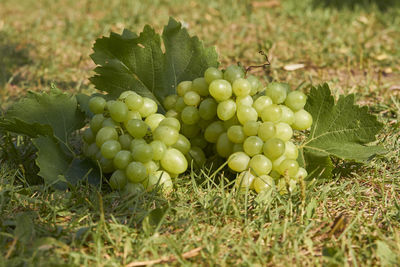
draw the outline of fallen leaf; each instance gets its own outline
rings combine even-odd
[[[306,66],[303,64],[290,64],[283,67],[286,71],[292,71],[303,68]]]

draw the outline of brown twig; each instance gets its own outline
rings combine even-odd
[[[170,256],[162,257],[162,258],[154,260],[143,261],[137,262],[132,262],[126,265],[126,267],[146,266],[149,265],[157,264],[161,263],[172,262],[177,260],[177,257],[172,255]],[[181,257],[185,259],[191,258],[197,256],[200,252],[202,249],[202,247],[199,247],[182,254]]]
[[[265,63],[261,65],[255,65],[249,66],[246,68],[245,69],[245,73],[249,72],[251,69],[256,68],[265,68],[267,66],[271,65],[271,64],[267,55],[264,51],[260,50],[259,53],[260,54],[265,57],[266,63]]]

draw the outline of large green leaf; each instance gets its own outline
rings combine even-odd
[[[98,183],[100,176],[97,166],[87,160],[82,160],[76,157],[69,140],[72,133],[77,130],[83,127],[85,118],[83,111],[79,109],[76,97],[62,92],[54,87],[53,87],[49,93],[40,93],[30,92],[27,97],[14,104],[7,112],[5,117],[0,119],[0,129],[10,132],[26,135],[33,138],[33,143],[37,149],[36,165],[40,168],[38,175],[42,177],[46,184],[52,185],[56,188],[64,189],[69,184],[75,184],[80,180],[86,178],[92,183]]]
[[[74,131],[83,127],[85,118],[84,114],[77,107],[77,101],[75,97],[61,92],[61,91],[53,87],[49,93],[45,93],[29,92],[27,96],[16,103],[7,111],[5,118],[9,122],[6,130],[22,134],[26,134],[26,127],[30,125],[36,126],[32,129],[38,133],[43,134],[44,132],[48,133],[50,128],[53,130],[54,136],[65,144],[68,143],[69,135]]]
[[[190,37],[186,29],[179,23],[171,18],[168,24],[164,29],[162,36],[164,42],[165,54],[162,49],[161,37],[149,25],[145,26],[143,31],[139,36],[125,29],[122,35],[111,33],[109,37],[104,37],[97,40],[94,46],[94,52],[91,56],[93,60],[98,66],[94,71],[98,74],[91,78],[91,82],[100,90],[105,91],[116,97],[122,92],[128,90],[133,90],[143,96],[149,97],[155,100],[160,104],[164,97],[175,92],[175,88],[178,83],[184,80],[190,80],[202,76],[205,70],[211,66],[218,66],[217,55],[214,48],[204,48],[202,44],[197,37]]]
[[[303,163],[309,172],[320,173],[319,177],[330,177],[332,168],[331,156],[346,160],[360,162],[364,162],[377,154],[385,153],[385,148],[368,144],[376,140],[376,135],[383,127],[382,123],[378,122],[375,116],[368,113],[368,108],[359,106],[354,104],[354,95],[340,96],[336,104],[330,90],[328,84],[324,85],[312,88],[305,108],[312,116],[314,121],[308,137],[301,146],[302,155],[300,157],[300,163],[303,159]]]
[[[42,136],[33,140],[34,145],[38,148],[36,161],[37,165],[40,169],[39,175],[43,178],[46,184],[52,185],[56,188],[61,189],[67,188],[68,183],[75,184],[80,180],[87,178],[89,182],[95,184],[99,182],[100,178],[100,174],[97,167],[88,160],[82,160],[66,154],[61,147],[53,138]]]

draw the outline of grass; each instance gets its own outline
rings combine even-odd
[[[59,88],[73,92],[95,90],[88,81],[94,67],[89,57],[94,39],[113,31],[121,32],[124,26],[138,33],[146,23],[160,31],[170,15],[185,22],[191,34],[196,34],[208,45],[216,45],[223,66],[239,61],[246,65],[261,63],[263,59],[257,53],[260,48],[268,52],[272,65],[267,72],[256,72],[265,78],[286,81],[296,88],[301,82],[314,85],[327,80],[335,94],[356,93],[358,103],[369,107],[386,126],[379,139],[389,153],[344,176],[337,175],[333,181],[320,181],[307,185],[306,192],[283,197],[272,190],[267,196],[251,194],[246,198],[231,191],[228,180],[220,174],[213,176],[205,170],[201,173],[191,172],[177,181],[176,191],[166,198],[156,194],[119,195],[105,186],[100,190],[84,183],[66,192],[55,191],[42,185],[25,186],[33,179],[29,165],[22,164],[33,160],[26,151],[17,159],[10,159],[11,152],[3,155],[0,168],[0,266],[74,266],[79,265],[118,266],[140,261],[164,259],[163,265],[276,265],[280,266],[295,265],[396,265],[400,260],[400,146],[398,89],[400,82],[400,9],[394,4],[388,8],[382,8],[379,1],[359,1],[365,3],[340,6],[340,0],[326,7],[323,1],[208,1],[206,6],[202,1],[120,1],[24,0],[17,4],[13,1],[5,0],[0,3],[0,102],[3,110],[29,90],[48,90],[50,82],[55,82]],[[302,62],[306,67],[295,71],[286,71],[283,66]],[[3,133],[1,144],[7,138]]]

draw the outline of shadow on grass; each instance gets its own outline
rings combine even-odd
[[[314,7],[330,7],[340,9],[350,9],[352,10],[358,8],[369,9],[372,7],[376,7],[380,10],[383,11],[387,11],[394,7],[400,7],[400,1],[398,0],[313,0],[313,3]]]
[[[28,50],[26,47],[22,47],[15,43],[9,40],[8,36],[4,33],[0,33],[0,89],[8,82],[9,82],[13,77],[15,81],[19,76],[14,73],[17,68],[31,63],[32,62],[29,56]]]

